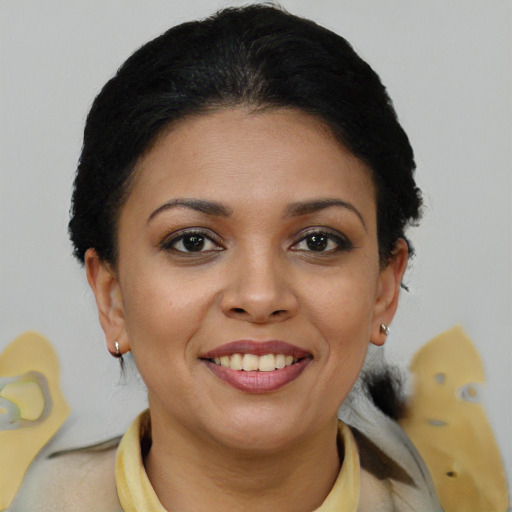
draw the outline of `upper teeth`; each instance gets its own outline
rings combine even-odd
[[[272,371],[276,369],[280,369],[293,364],[297,359],[290,355],[278,354],[267,354],[260,356],[252,354],[241,354],[237,353],[237,354],[223,356],[219,358],[214,358],[213,361],[218,365],[235,370],[253,371],[257,370],[262,371]]]

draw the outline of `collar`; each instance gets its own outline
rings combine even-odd
[[[166,512],[152,487],[145,470],[142,457],[141,442],[146,442],[150,435],[150,420],[149,411],[146,410],[137,417],[131,425],[122,439],[116,455],[115,474],[118,495],[124,512]],[[360,486],[359,477],[360,468],[359,457],[356,444],[350,428],[340,421],[338,427],[338,439],[344,450],[344,460],[338,476],[332,489],[321,506],[313,512],[356,512],[358,507]]]

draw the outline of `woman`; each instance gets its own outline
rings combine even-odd
[[[383,345],[394,315],[409,253],[404,228],[419,217],[420,195],[413,178],[413,153],[377,74],[357,56],[344,39],[310,22],[266,5],[224,10],[208,20],[177,26],[136,51],[99,93],[88,117],[74,191],[70,232],[77,258],[83,262],[96,299],[108,349],[115,358],[130,352],[148,390],[149,410],[133,423],[117,450],[115,469],[113,451],[69,455],[56,462],[50,480],[60,503],[77,509],[157,511],[246,510],[306,511],[357,510],[439,510],[425,466],[400,429],[368,399],[358,380],[370,344]],[[338,423],[338,411],[343,402],[345,423]],[[388,386],[382,380],[373,389]]]

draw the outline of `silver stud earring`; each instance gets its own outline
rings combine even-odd
[[[390,332],[390,327],[387,325],[383,323],[380,326],[380,332],[386,336],[388,336]]]
[[[115,352],[113,352],[109,350],[110,353],[113,357],[122,359],[123,355],[120,349],[120,345],[118,341],[116,340],[114,340],[114,344]]]
[[[115,339],[114,340],[114,344],[115,352],[113,352],[109,350],[110,354],[115,358],[119,359],[120,364],[121,368],[121,371],[124,371],[125,362],[123,358],[123,355],[121,351],[119,342]]]

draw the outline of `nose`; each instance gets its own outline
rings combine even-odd
[[[238,255],[229,267],[226,283],[222,296],[222,309],[225,315],[232,318],[249,322],[261,324],[279,322],[292,317],[297,313],[299,305],[296,295],[290,285],[286,265],[277,254],[273,255],[268,251],[264,253],[244,255]]]

